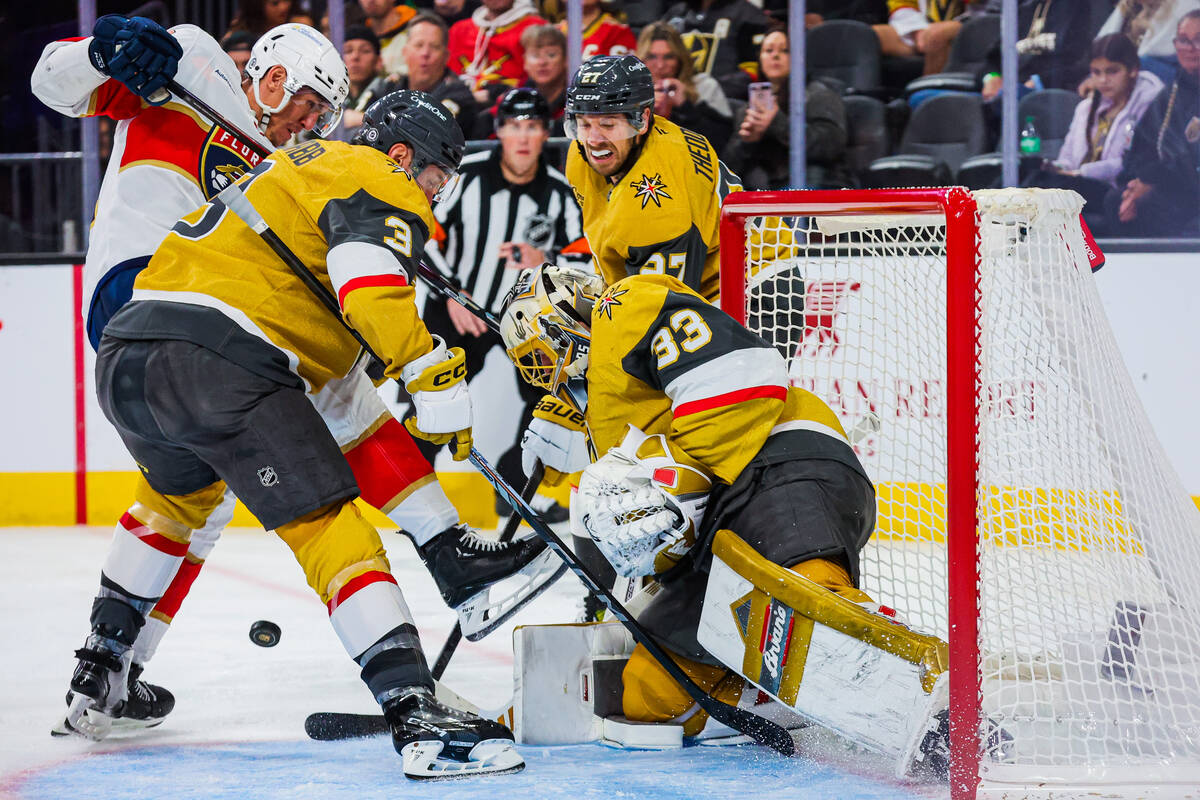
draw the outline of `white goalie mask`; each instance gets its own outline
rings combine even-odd
[[[591,337],[590,322],[592,308],[604,290],[604,283],[598,275],[581,269],[544,263],[541,267],[523,272],[506,299],[500,326],[500,332],[508,354],[522,378],[528,383],[554,393],[570,379],[585,377]]]
[[[314,132],[323,137],[332,132],[340,120],[349,89],[348,73],[342,58],[329,40],[311,26],[295,23],[286,23],[270,30],[255,43],[245,70],[252,82],[254,98],[262,112],[258,123],[260,130],[264,132],[272,114],[281,111],[298,91],[307,88],[315,92],[328,107],[319,116]],[[260,94],[260,82],[272,66],[283,66],[287,74],[284,84],[284,95],[275,107],[267,106]]]

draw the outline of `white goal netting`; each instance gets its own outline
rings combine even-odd
[[[833,192],[813,206],[805,193],[776,193],[761,201],[728,206],[746,244],[723,254],[723,302],[733,279],[745,285],[745,322],[789,358],[792,381],[821,395],[839,415],[878,491],[878,531],[864,555],[864,588],[920,628],[954,640],[965,618],[979,622],[975,656],[980,673],[979,713],[1013,737],[1004,747],[979,746],[981,792],[1010,783],[1062,788],[1138,783],[1189,786],[1200,785],[1200,515],[1159,446],[1121,359],[1090,272],[1078,219],[1081,201],[1073,192],[1006,190],[990,192],[946,192],[942,211],[903,202],[905,192],[881,192],[872,211],[869,193],[845,193],[855,201],[840,209]],[[976,524],[955,529],[947,523],[948,439],[952,434],[974,448]],[[964,382],[976,386],[966,432],[947,427],[949,399]],[[947,575],[978,567],[978,596],[947,602]],[[948,270],[970,270],[975,302],[963,303],[947,291]],[[977,537],[977,565],[948,557],[947,537]],[[975,352],[974,374],[948,368],[948,343]],[[948,319],[967,322],[948,334]],[[969,466],[954,477],[970,481]]]

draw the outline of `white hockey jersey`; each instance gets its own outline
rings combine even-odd
[[[71,117],[104,116],[117,120],[111,157],[99,194],[85,265],[84,314],[93,348],[109,317],[128,300],[133,280],[177,220],[196,209],[261,159],[253,148],[177,97],[161,106],[151,106],[121,84],[94,69],[89,61],[89,38],[54,41],[45,48],[30,80],[33,93],[49,107]],[[234,63],[209,34],[194,25],[180,25],[170,29],[183,50],[175,80],[253,138],[257,146],[268,151],[275,149],[258,130]]]

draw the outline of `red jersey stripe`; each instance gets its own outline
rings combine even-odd
[[[353,578],[340,588],[336,595],[327,604],[330,616],[341,603],[345,602],[358,591],[377,582],[385,582],[396,583],[394,577],[389,573],[373,570],[361,574]]]
[[[126,512],[120,519],[120,525],[145,544],[160,552],[173,557],[182,557],[187,554],[189,543],[173,540],[153,530],[136,519]]]
[[[716,408],[733,405],[748,400],[766,398],[772,399],[785,400],[787,395],[787,388],[780,386],[760,386],[738,390],[715,396],[681,404],[673,410],[673,417],[678,418]]]
[[[403,287],[408,285],[404,276],[396,274],[382,274],[365,276],[351,279],[345,282],[338,293],[339,306],[344,309],[344,299],[350,292],[360,288],[369,287],[390,286]]]
[[[188,175],[199,181],[199,168],[202,150],[209,131],[201,127],[193,117],[180,111],[164,106],[160,107],[147,107],[130,122],[126,134],[126,143],[122,158],[122,166],[135,162],[151,160],[165,162],[178,167]]]

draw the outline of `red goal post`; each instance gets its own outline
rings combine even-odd
[[[1080,198],[1071,192],[1020,189],[983,192],[941,188],[856,191],[744,192],[727,197],[721,220],[721,307],[782,350],[793,382],[819,394],[837,411],[879,493],[879,532],[863,555],[864,588],[919,627],[949,640],[953,798],[1072,797],[1153,781],[1157,794],[1138,787],[1135,796],[1184,796],[1200,783],[1200,579],[1200,516],[1156,441],[1103,315],[1079,224]],[[984,724],[1004,728],[1013,742],[980,741]]]

